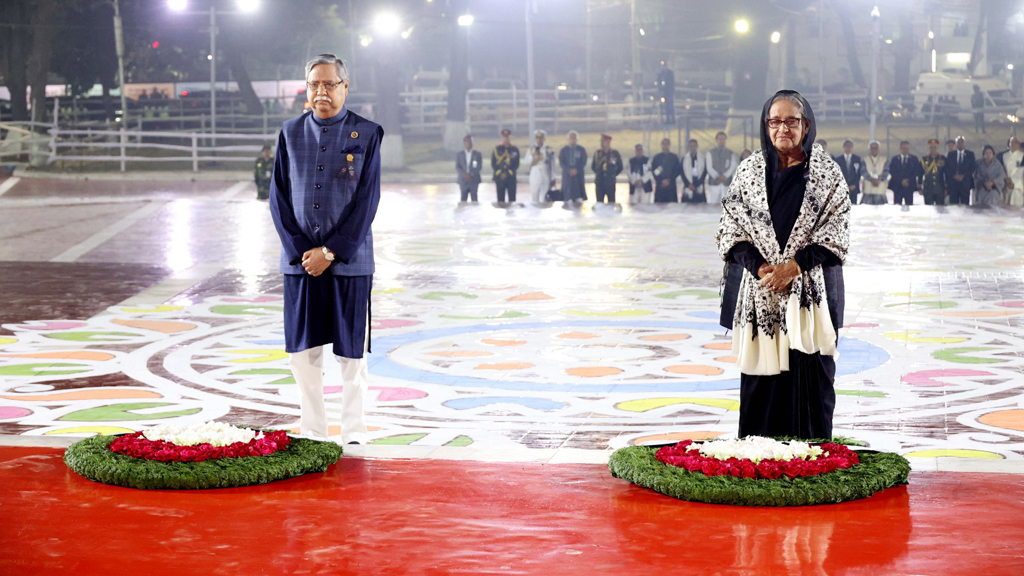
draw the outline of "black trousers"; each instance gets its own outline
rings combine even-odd
[[[655,192],[654,202],[659,203],[678,202],[678,192],[674,180],[671,185],[663,188],[659,187]]]
[[[944,192],[940,190],[940,191],[927,192],[929,191],[923,192],[924,200],[925,205],[943,205],[945,200],[944,196],[945,196]]]
[[[952,205],[960,204],[967,205],[970,203],[970,186],[959,185],[955,182],[951,183],[948,188],[949,198],[949,204]]]
[[[664,110],[665,112],[665,124],[675,124],[675,119],[674,96],[670,94],[665,94]]]
[[[858,189],[855,189],[849,192],[851,203],[852,204],[856,204],[859,194],[860,193]]]
[[[615,198],[616,193],[615,191],[615,182],[595,182],[596,200],[599,203],[604,203],[606,198],[608,202],[615,204]]]
[[[470,197],[473,202],[478,202],[478,191],[479,183],[460,183],[461,197],[461,202],[466,202]]]
[[[914,192],[913,190],[903,191],[894,190],[894,204],[899,205],[902,203],[908,205],[913,205],[913,196]]]
[[[835,405],[834,383],[836,367],[834,357],[817,354],[810,355],[790,350],[789,355],[790,370],[773,376],[757,376],[741,374],[739,436],[795,437],[805,439],[832,439],[832,424]]]
[[[508,179],[495,181],[496,185],[498,202],[506,202],[506,193],[509,202],[516,202],[516,190],[517,182],[515,178],[510,178]]]

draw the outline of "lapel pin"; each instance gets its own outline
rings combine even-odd
[[[354,156],[352,154],[348,154],[346,158],[347,161],[351,162],[354,160]]]
[[[352,132],[351,133],[351,138],[358,138],[359,135],[358,132],[354,131]]]

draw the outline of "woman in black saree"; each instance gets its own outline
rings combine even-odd
[[[843,320],[844,295],[842,268],[848,250],[850,201],[845,180],[838,165],[814,142],[816,131],[813,113],[807,101],[795,91],[782,90],[766,101],[761,118],[761,150],[740,164],[724,203],[717,239],[720,255],[728,263],[721,324],[733,330],[733,352],[741,373],[739,436],[790,436],[802,438],[831,438],[835,397],[834,386],[837,334]]]

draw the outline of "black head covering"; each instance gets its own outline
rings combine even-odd
[[[804,139],[801,145],[806,158],[804,166],[806,170],[810,160],[812,147],[816,137],[816,124],[813,112],[807,100],[797,92],[792,90],[781,90],[766,101],[762,112],[760,130],[761,146],[767,163],[766,176],[766,183],[767,189],[771,189],[778,166],[779,158],[774,144],[771,140],[768,131],[767,122],[771,106],[782,97],[794,96],[801,102],[803,109],[803,117],[807,119],[809,123]]]

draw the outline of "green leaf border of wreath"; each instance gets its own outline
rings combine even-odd
[[[134,458],[111,451],[109,445],[117,436],[102,435],[80,440],[66,449],[63,461],[74,471],[87,479],[102,483],[138,489],[174,489],[183,490],[239,487],[266,483],[314,472],[323,472],[340,459],[343,449],[337,443],[292,437],[288,447],[268,455],[218,459],[199,462],[164,462]]]
[[[609,466],[612,476],[677,499],[714,504],[753,506],[800,506],[838,503],[865,498],[894,485],[907,483],[910,470],[910,463],[898,454],[886,452],[858,451],[860,463],[854,466],[815,476],[775,479],[748,479],[729,476],[711,477],[660,462],[654,457],[659,447],[633,446],[616,450],[609,459]]]

